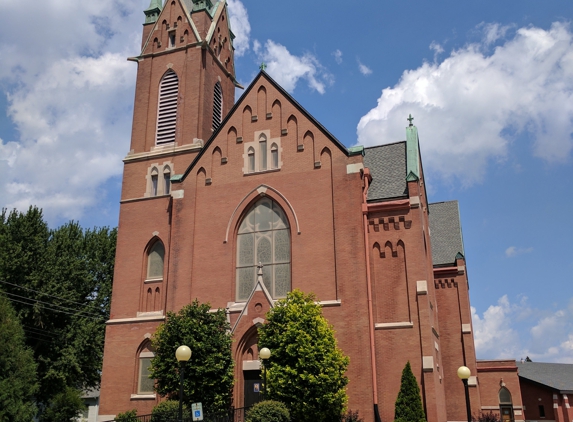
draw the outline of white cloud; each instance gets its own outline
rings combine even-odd
[[[514,25],[501,25],[498,23],[491,23],[487,24],[482,22],[477,28],[483,28],[483,42],[487,45],[492,44],[501,39],[505,37],[508,31],[514,27]]]
[[[368,67],[362,63],[358,60],[358,64],[360,73],[366,76],[371,74],[372,72],[372,70]]]
[[[518,303],[511,303],[505,294],[498,301],[497,305],[491,305],[480,317],[475,308],[471,308],[477,357],[482,359],[501,358],[519,359],[528,356],[536,361],[573,363],[573,298],[571,298],[567,308],[549,311],[532,308],[528,303],[527,298],[523,297]]]
[[[343,60],[342,58],[343,54],[341,51],[342,50],[336,49],[332,54],[334,57],[337,64],[341,64]]]
[[[409,113],[413,114],[420,130],[420,140],[427,171],[446,180],[457,177],[465,186],[480,181],[484,175],[489,162],[505,160],[512,140],[528,137],[517,137],[521,133],[527,133],[533,141],[533,154],[549,162],[562,162],[568,160],[573,144],[573,35],[568,24],[554,23],[549,30],[532,27],[518,29],[513,38],[496,47],[491,53],[487,53],[487,44],[505,35],[507,30],[498,26],[483,26],[485,40],[454,51],[440,63],[425,63],[416,69],[405,71],[400,80],[394,87],[384,89],[376,107],[363,116],[357,127],[358,139],[361,144],[372,145],[404,139],[404,128],[395,122],[405,121]]]
[[[249,47],[249,40],[251,28],[250,25],[247,11],[241,0],[227,0],[229,14],[232,30],[236,37],[233,42],[233,46],[235,47],[235,55],[239,57],[245,54]]]
[[[305,79],[310,88],[324,95],[326,86],[333,84],[333,76],[321,65],[316,57],[309,53],[299,56],[292,55],[286,47],[271,40],[267,40],[263,48],[257,46],[258,58],[266,63],[267,67],[266,72],[270,75],[287,91],[292,92],[300,79]]]
[[[136,64],[126,61],[126,57],[138,54],[141,42],[142,6],[140,0],[125,1],[120,4],[113,0],[103,0],[96,2],[71,2],[63,0],[48,0],[40,2],[33,0],[8,0],[3,3],[3,12],[0,17],[0,82],[8,99],[8,113],[16,129],[17,139],[4,139],[0,144],[0,207],[25,209],[31,204],[43,207],[46,218],[52,223],[62,219],[80,218],[87,207],[94,206],[105,194],[105,184],[111,177],[121,175],[121,159],[128,150],[136,69]],[[21,31],[22,27],[33,27],[35,31]]]
[[[517,256],[518,255],[530,253],[533,251],[533,247],[525,248],[518,248],[514,246],[510,246],[505,250],[505,254],[508,258]]]

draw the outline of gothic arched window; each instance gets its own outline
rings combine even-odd
[[[214,131],[217,130],[222,121],[223,100],[223,96],[221,84],[217,82],[214,87],[214,91],[213,118],[212,127]]]
[[[174,71],[168,70],[163,77],[160,83],[159,90],[158,115],[157,122],[156,145],[171,143],[175,141],[177,111],[178,101],[178,77]]]
[[[249,296],[256,282],[259,262],[263,267],[263,281],[273,298],[277,299],[285,297],[290,290],[291,283],[290,266],[291,253],[290,248],[290,233],[289,224],[285,214],[281,207],[270,198],[262,198],[255,203],[243,218],[238,231],[237,240],[237,263],[236,267],[237,301],[245,301]]]
[[[147,258],[147,279],[162,279],[164,270],[164,256],[165,252],[164,247],[161,241],[156,241],[149,250]]]
[[[137,394],[141,395],[152,394],[154,393],[154,380],[149,377],[150,371],[151,361],[155,355],[155,352],[151,345],[151,341],[146,341],[140,348],[138,356],[138,373]]]

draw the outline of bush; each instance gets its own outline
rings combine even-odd
[[[158,404],[158,405],[154,407],[152,411],[151,422],[171,422],[177,419],[178,415],[179,403],[177,400],[168,400]],[[191,419],[190,411],[183,406],[183,419]]]
[[[66,387],[64,392],[56,394],[41,416],[40,420],[43,422],[59,422],[75,420],[80,412],[86,409],[86,407],[81,397],[81,392],[78,390],[70,387]]]
[[[500,415],[491,411],[487,412],[480,412],[479,416],[472,415],[472,421],[475,422],[501,422]]]
[[[134,410],[130,410],[123,413],[119,413],[115,418],[115,422],[137,422],[137,413],[136,409],[132,409]]]
[[[402,372],[401,385],[395,406],[395,422],[425,422],[426,420],[422,404],[419,386],[417,381],[411,369],[410,362],[408,361]]]
[[[364,422],[362,421],[364,420],[359,417],[359,412],[357,411],[348,410],[346,413],[341,416],[341,422]]]
[[[267,400],[258,403],[249,410],[246,415],[245,422],[290,422],[290,414],[285,404],[277,401]]]

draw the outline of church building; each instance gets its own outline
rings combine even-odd
[[[150,339],[168,311],[177,311],[194,300],[226,310],[234,337],[233,352],[235,363],[234,407],[251,405],[250,382],[260,376],[257,330],[276,301],[294,289],[315,293],[329,323],[334,327],[339,347],[350,359],[347,390],[350,410],[358,410],[365,422],[392,421],[402,370],[409,360],[419,384],[428,422],[467,421],[464,386],[455,373],[462,364],[472,370],[469,385],[472,412],[505,409],[504,422],[523,420],[517,368],[514,361],[476,361],[466,266],[457,201],[430,203],[426,192],[417,127],[404,116],[405,140],[381,139],[379,147],[345,147],[355,140],[338,140],[262,69],[237,102],[233,39],[225,0],[152,0],[143,27],[141,53],[132,59],[138,66],[131,144],[124,162],[116,262],[110,320],[107,324],[100,401],[99,420],[108,421],[121,412],[136,408],[139,414],[148,414],[160,400],[147,373],[153,353]]]

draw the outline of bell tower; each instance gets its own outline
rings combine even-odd
[[[225,1],[197,0],[168,0],[162,5],[160,0],[152,0],[145,12],[141,52],[138,56],[128,59],[138,63],[133,124],[130,154],[140,154],[168,148],[178,148],[207,141],[234,104],[234,89],[238,84],[235,78],[233,39]]]

